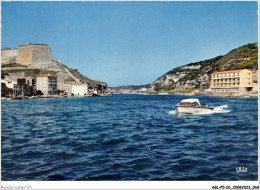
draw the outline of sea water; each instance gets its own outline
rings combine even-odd
[[[227,98],[199,97],[201,104],[215,107],[213,114],[207,115],[178,114],[174,106],[183,99],[189,97],[173,95],[114,95],[105,97],[56,98],[52,99],[35,99],[2,101],[1,136],[2,152],[2,180],[10,181],[15,180],[105,180],[185,180],[193,181],[212,180],[257,180],[258,176],[258,98]],[[236,169],[243,166],[248,171],[242,172]]]

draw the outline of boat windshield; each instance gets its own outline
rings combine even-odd
[[[181,102],[180,105],[192,105],[192,102]]]
[[[196,102],[181,102],[180,105],[194,106],[201,106]]]

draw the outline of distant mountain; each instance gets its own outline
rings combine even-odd
[[[145,84],[147,85],[130,85],[114,87],[109,87],[109,91],[112,93],[117,94],[139,94],[144,93],[152,86],[149,84]]]
[[[257,74],[258,68],[258,43],[251,43],[233,50],[223,56],[218,56],[214,58],[189,64],[172,69],[152,83],[149,91],[153,91],[157,92],[162,91],[181,91],[189,89],[205,89],[209,88],[210,84],[210,77],[213,72],[219,71],[223,71],[241,69],[248,69],[253,71],[253,82],[258,82]]]
[[[114,87],[110,87],[110,89],[129,89],[136,90],[142,88],[149,88],[150,86],[150,84],[145,84],[147,85],[130,85],[122,86]]]

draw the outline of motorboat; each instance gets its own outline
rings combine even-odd
[[[175,106],[177,109],[179,113],[196,114],[212,114],[214,109],[213,107],[209,107],[208,105],[205,106],[201,106],[199,99],[183,99],[180,103]]]

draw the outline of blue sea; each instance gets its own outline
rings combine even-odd
[[[201,104],[215,107],[214,113],[209,115],[179,115],[174,106],[183,99],[189,97],[177,95],[115,95],[103,97],[58,98],[46,99],[34,99],[2,101],[1,134],[1,162],[2,181],[18,181],[22,180],[29,181],[65,180],[72,181],[78,180],[89,181],[107,180],[120,181],[171,181],[175,180],[202,181],[258,180],[258,98],[231,98],[199,97]],[[236,169],[244,166],[244,172]]]

